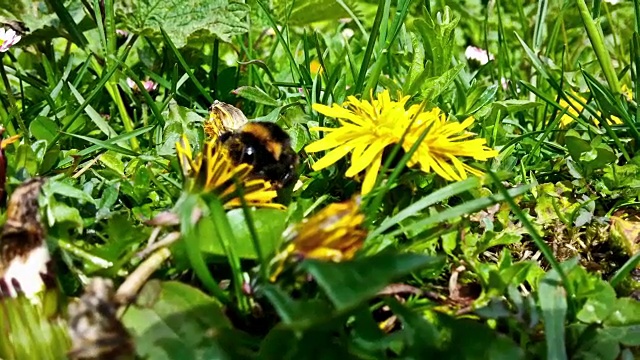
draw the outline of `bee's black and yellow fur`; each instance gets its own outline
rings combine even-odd
[[[211,108],[211,120],[215,122],[219,141],[227,148],[232,159],[237,163],[245,163],[252,166],[254,174],[271,182],[276,189],[286,188],[297,180],[297,171],[299,160],[297,153],[292,149],[289,135],[278,125],[272,122],[256,121],[248,121],[240,110],[228,104],[216,101]]]

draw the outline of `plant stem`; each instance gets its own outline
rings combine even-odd
[[[9,135],[16,135],[16,131],[11,121],[11,115],[15,114],[18,124],[20,128],[23,133],[23,137],[28,145],[30,143],[29,132],[20,114],[20,109],[18,108],[16,100],[11,89],[11,86],[9,82],[3,62],[2,61],[4,56],[0,56],[0,73],[11,108],[9,115],[6,119],[5,125],[7,128]]]
[[[619,95],[621,91],[619,82],[609,54],[606,48],[600,27],[593,19],[584,0],[576,0],[577,5],[588,36],[589,38],[610,88],[615,95]]]
[[[171,254],[170,250],[167,248],[160,248],[138,266],[126,279],[120,286],[117,291],[115,296],[121,304],[128,304],[136,295],[152,274],[168,259]]]

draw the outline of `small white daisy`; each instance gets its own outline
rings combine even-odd
[[[20,41],[21,37],[17,32],[11,29],[0,28],[0,52],[5,52],[11,47]]]
[[[494,59],[493,55],[488,53],[486,50],[476,47],[472,46],[468,46],[465,51],[465,57],[470,60],[474,60],[478,62],[483,65]]]

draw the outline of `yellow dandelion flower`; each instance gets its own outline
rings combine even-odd
[[[403,97],[397,101],[392,101],[387,89],[371,101],[362,101],[352,96],[341,106],[335,104],[331,107],[320,104],[314,104],[313,109],[324,115],[338,119],[341,126],[337,128],[318,127],[310,129],[327,132],[325,137],[306,146],[306,152],[330,151],[313,165],[314,171],[326,168],[351,153],[351,165],[345,175],[351,178],[365,170],[362,193],[366,194],[372,190],[382,163],[384,148],[398,143],[407,129],[407,135],[402,145],[403,151],[409,151],[423,132],[429,132],[409,161],[409,166],[418,166],[425,172],[433,171],[447,180],[457,180],[466,178],[466,172],[479,173],[460,161],[456,156],[465,156],[480,160],[484,160],[497,155],[497,151],[487,148],[484,139],[468,140],[472,133],[461,133],[473,123],[473,117],[462,123],[447,120],[441,110],[437,108],[424,112],[419,105],[413,105],[408,109],[404,108],[410,96]]]
[[[566,111],[562,116],[560,120],[560,127],[565,128],[575,120],[568,114],[571,114],[577,117],[583,112],[584,108],[583,103],[587,103],[587,100],[583,97],[579,95],[574,93],[573,95],[581,101],[579,101],[569,96],[569,103],[564,99],[560,99],[559,105],[564,109],[566,109]],[[621,119],[615,116],[612,116],[606,120],[609,125],[618,125],[623,124]],[[595,126],[599,126],[600,122],[595,117],[592,120]],[[599,112],[596,114],[601,115],[601,113]]]
[[[284,205],[272,202],[277,196],[277,191],[273,188],[271,183],[262,179],[254,178],[251,174],[252,169],[251,165],[245,164],[234,165],[226,149],[219,144],[215,139],[205,143],[203,151],[195,157],[187,139],[184,135],[176,145],[176,149],[179,161],[185,177],[189,183],[189,190],[216,194],[221,200],[227,209],[241,207],[241,201],[238,195],[235,179],[243,186],[244,198],[247,204],[251,206],[284,209]]]
[[[313,75],[321,74],[323,70],[321,63],[317,60],[315,59],[310,62],[310,73]]]
[[[627,100],[628,101],[632,101],[633,99],[633,92],[631,88],[630,88],[625,84],[624,83],[621,87],[621,92],[625,97]]]
[[[462,162],[458,157],[466,157],[481,161],[485,161],[498,155],[497,151],[486,146],[486,140],[482,138],[471,139],[475,134],[465,131],[476,121],[472,116],[461,122],[449,121],[444,113],[439,108],[435,108],[430,111],[419,114],[416,121],[422,128],[430,126],[426,136],[413,155],[409,165],[413,162],[418,163],[423,171],[428,172],[432,171],[448,181],[459,181],[467,178],[467,173],[474,175],[482,175],[482,172]],[[413,132],[407,135],[405,143],[412,144],[419,140],[421,133]],[[419,108],[416,104],[412,107]]]
[[[588,101],[580,95],[574,94],[580,101],[580,102],[576,100],[571,97],[568,97],[569,101],[568,103],[563,97],[558,104],[564,109],[566,109],[566,111],[562,116],[560,120],[560,127],[564,128],[573,122],[574,118],[569,115],[573,115],[577,118],[585,107],[582,104]]]
[[[314,259],[337,262],[351,259],[362,246],[367,233],[363,226],[364,217],[359,208],[360,202],[358,197],[344,202],[331,204],[301,223],[288,228],[283,235],[287,245],[285,250],[274,258],[273,263],[279,263],[271,278],[272,282],[283,270],[286,260],[292,257],[300,259]]]

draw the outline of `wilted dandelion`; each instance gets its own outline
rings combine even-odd
[[[291,258],[306,259],[314,259],[337,262],[351,259],[362,246],[367,233],[362,225],[364,217],[359,208],[360,202],[358,197],[344,202],[331,204],[301,223],[288,228],[283,235],[287,245],[285,250],[274,258],[273,263],[279,263],[272,276],[272,282],[281,273],[286,260]]]
[[[349,97],[347,102],[340,106],[335,104],[331,107],[320,104],[314,104],[313,108],[320,113],[338,119],[341,126],[337,128],[318,127],[311,129],[327,132],[325,137],[305,147],[306,152],[330,151],[313,165],[314,171],[326,168],[352,152],[351,165],[346,172],[346,177],[353,177],[363,171],[366,172],[361,193],[366,194],[372,190],[381,167],[384,149],[401,141],[404,131],[408,129],[402,148],[408,152],[423,132],[427,131],[426,137],[408,162],[408,166],[417,166],[426,172],[434,171],[440,176],[448,180],[459,180],[467,177],[467,172],[478,174],[478,171],[461,162],[457,157],[461,156],[473,158],[477,160],[486,160],[497,155],[497,151],[485,147],[485,139],[468,139],[474,135],[464,131],[475,121],[471,117],[461,123],[447,120],[441,110],[437,108],[424,112],[418,104],[405,109],[409,96],[405,96],[398,101],[392,101],[387,89],[375,99],[370,101],[362,101],[354,97]]]
[[[41,223],[38,199],[42,185],[45,180],[41,178],[33,178],[20,185],[13,193],[8,201],[7,212],[7,219],[0,232],[0,298],[4,296],[16,297],[20,292],[35,303],[40,303],[39,295],[44,290],[55,287],[51,265],[51,257],[45,239],[46,232]]]
[[[190,191],[198,191],[216,194],[221,200],[226,208],[234,208],[242,206],[238,193],[236,183],[242,184],[245,202],[250,206],[284,209],[283,205],[271,202],[278,196],[276,190],[272,187],[271,183],[262,179],[258,179],[251,176],[252,166],[243,163],[235,165],[225,149],[214,139],[205,143],[203,151],[195,157],[192,152],[192,148],[184,135],[180,142],[176,143],[178,158]]]
[[[0,52],[6,52],[11,47],[20,41],[21,37],[15,30],[11,29],[0,28]]]
[[[115,299],[113,283],[110,279],[93,278],[87,286],[83,295],[75,302],[69,304],[69,325],[68,330],[72,343],[72,347],[68,354],[69,358],[74,360],[89,359],[133,359],[135,350],[130,334],[117,316],[118,303]]]

